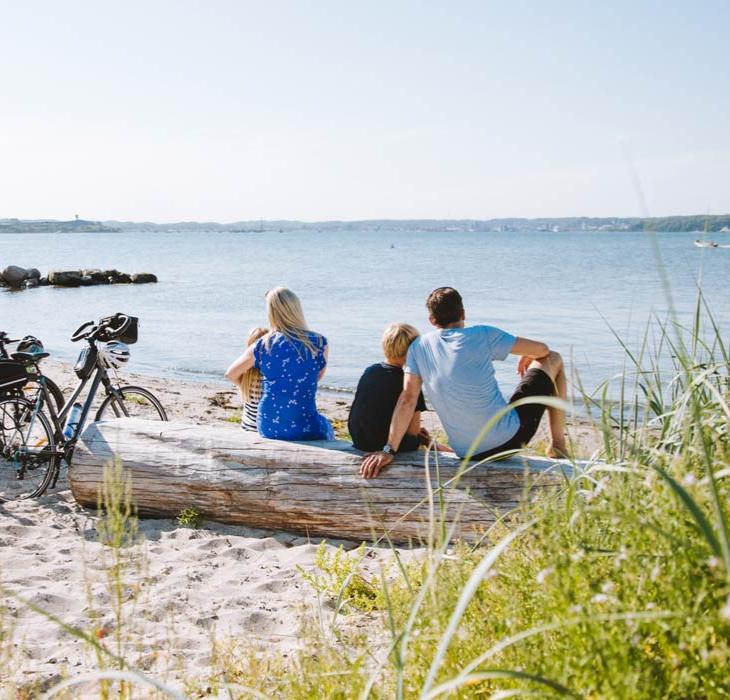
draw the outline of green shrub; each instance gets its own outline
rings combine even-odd
[[[185,527],[193,529],[199,528],[202,522],[202,517],[198,510],[194,507],[187,507],[182,510],[177,517],[177,522],[181,527]]]

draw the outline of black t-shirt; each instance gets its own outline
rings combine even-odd
[[[376,451],[381,449],[387,442],[392,415],[403,388],[404,371],[399,367],[384,363],[380,363],[367,367],[359,381],[348,419],[348,427],[355,448],[365,451]],[[406,434],[399,447],[399,452],[418,450],[419,442],[417,436]],[[415,411],[427,411],[423,396],[420,392]]]

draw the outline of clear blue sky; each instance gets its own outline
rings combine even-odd
[[[639,172],[651,215],[730,212],[730,1],[681,2],[325,2],[145,1],[53,2],[0,0],[0,216],[145,220],[151,221],[268,219],[481,218],[512,216],[639,215],[626,154]]]

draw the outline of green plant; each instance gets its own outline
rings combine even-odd
[[[361,573],[361,565],[366,554],[364,542],[357,550],[347,553],[341,545],[331,554],[327,552],[326,541],[323,540],[318,547],[315,556],[316,571],[311,573],[298,566],[298,570],[304,579],[318,592],[334,600],[338,611],[358,610],[364,613],[385,607],[381,587],[377,581],[373,582]]]
[[[349,432],[347,420],[332,418],[331,421],[335,435],[336,439],[343,440],[348,442],[352,442],[352,438]]]
[[[187,507],[182,510],[177,517],[177,522],[181,527],[185,527],[193,529],[199,528],[202,522],[202,517],[200,513],[196,508],[191,506],[192,507]]]
[[[221,419],[225,422],[229,422],[232,423],[237,424],[241,422],[242,413],[240,409],[233,411],[232,414]]]

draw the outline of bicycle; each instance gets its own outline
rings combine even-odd
[[[45,351],[42,342],[33,336],[28,335],[21,339],[11,339],[5,331],[0,331],[0,363],[13,360],[14,353],[9,353],[6,345],[17,344],[16,351],[37,353]],[[33,403],[41,389],[35,376],[30,375],[28,383],[21,389],[6,389],[2,380],[0,378],[0,398],[7,395],[16,396],[23,396]],[[46,382],[51,396],[55,403],[57,410],[61,410],[65,401],[63,392],[51,378],[46,377]]]
[[[16,387],[29,379],[29,371],[34,372],[41,389],[34,402],[17,395],[0,398],[0,502],[37,497],[57,484],[62,460],[70,467],[75,447],[85,425],[100,386],[106,394],[95,414],[95,422],[110,417],[138,417],[166,421],[167,415],[161,403],[152,393],[142,387],[114,385],[108,371],[115,370],[127,362],[130,355],[128,345],[137,341],[137,318],[118,313],[95,322],[88,322],[79,327],[70,339],[74,342],[85,340],[88,344],[81,352],[74,368],[80,381],[63,408],[57,411],[50,397],[47,378],[40,371],[39,362],[50,355],[46,352],[35,353],[15,352],[12,360],[0,363],[0,381],[14,375]],[[83,405],[76,402],[89,382],[88,394]],[[45,400],[46,409],[41,411]]]

